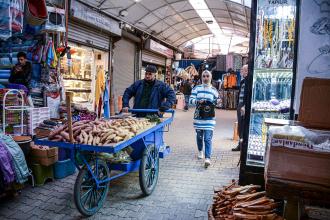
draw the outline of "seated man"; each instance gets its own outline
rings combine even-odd
[[[176,96],[174,90],[162,81],[156,80],[156,75],[157,71],[156,67],[152,65],[148,65],[146,68],[145,78],[143,80],[139,80],[132,84],[130,87],[125,90],[123,97],[123,107],[122,112],[128,112],[129,106],[129,100],[134,96],[134,109],[159,109],[160,112],[164,112],[166,110],[171,108],[175,102]]]
[[[28,62],[26,58],[26,54],[24,52],[20,52],[17,54],[18,62],[12,69],[11,74],[9,80],[10,83],[23,85],[27,88],[29,88],[29,84],[31,79],[32,70],[32,66],[30,62]]]

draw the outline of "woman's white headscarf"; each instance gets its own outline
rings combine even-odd
[[[208,79],[207,77],[208,83],[207,81],[206,85],[211,85],[212,81],[212,75],[210,71],[206,70],[204,72],[203,70],[202,77],[202,83],[205,84],[203,81],[203,75],[209,75]]]

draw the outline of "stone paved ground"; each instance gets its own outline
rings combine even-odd
[[[238,153],[232,153],[229,149],[235,145],[231,140],[233,124],[235,117],[235,112],[217,110],[217,126],[215,132],[212,166],[207,169],[203,168],[202,162],[197,160],[195,138],[191,120],[192,112],[177,112],[175,121],[169,132],[165,134],[167,144],[172,147],[172,152],[169,157],[160,161],[160,170],[157,188],[150,197],[142,197],[138,182],[138,173],[133,173],[111,182],[109,194],[103,208],[90,219],[142,219],[146,220],[179,219],[207,219],[207,210],[212,201],[213,189],[229,183],[231,179],[238,177]],[[41,187],[26,187],[21,194],[15,198],[0,202],[0,219],[77,219],[81,218],[73,203],[73,187],[76,175],[48,183]]]

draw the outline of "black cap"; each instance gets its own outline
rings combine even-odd
[[[153,65],[148,65],[145,70],[146,72],[157,73],[157,68]]]

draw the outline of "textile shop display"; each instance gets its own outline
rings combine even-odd
[[[216,58],[216,70],[219,71],[227,71],[226,66],[226,55],[218,55]]]
[[[234,66],[234,56],[233,54],[229,54],[227,55],[226,56],[226,70],[233,69],[235,68],[233,68]]]
[[[23,151],[21,149],[14,140],[10,136],[0,133],[0,140],[6,145],[7,149],[11,155],[12,156],[14,169],[15,170],[16,182],[21,184],[27,181],[28,180],[29,172]]]
[[[238,82],[237,75],[236,73],[234,74],[226,74],[222,76],[222,81],[224,90],[225,89],[230,89],[237,88],[238,86]]]
[[[243,63],[243,58],[242,56],[238,54],[234,54],[233,61],[233,65],[232,69],[236,71],[240,71],[241,67],[242,69]]]
[[[46,21],[48,16],[46,4],[46,0],[26,0],[25,13],[27,22],[31,25],[37,26],[35,25],[41,25]]]
[[[221,89],[219,92],[220,101],[218,105],[217,106],[218,108],[227,109],[236,109],[238,104],[238,100],[239,90],[231,89],[226,89],[228,90]]]
[[[3,186],[0,185],[0,188],[3,188],[4,186],[9,184],[15,181],[15,175],[12,158],[11,155],[6,146],[1,140],[0,143],[0,171],[2,175],[3,178],[2,179]]]
[[[0,13],[1,17],[0,22],[0,39],[5,40],[9,38],[14,34],[19,33],[21,33],[23,29],[23,21],[24,16],[23,14],[24,10],[24,6],[25,0],[11,0],[13,1],[5,0],[1,0],[0,3]]]

